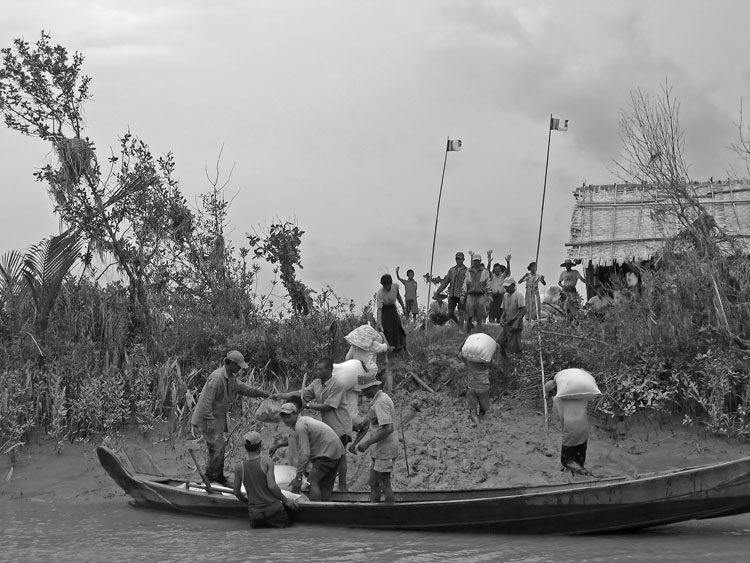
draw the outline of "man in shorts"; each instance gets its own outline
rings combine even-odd
[[[392,399],[380,389],[381,382],[372,375],[367,374],[359,377],[358,383],[354,388],[361,391],[362,395],[371,401],[368,410],[368,416],[370,424],[370,433],[367,438],[359,443],[356,448],[358,452],[365,453],[372,445],[371,455],[372,459],[369,480],[371,502],[381,502],[381,495],[387,503],[395,503],[395,497],[391,485],[391,476],[398,453],[398,439],[394,430],[395,408]]]
[[[296,477],[290,482],[292,493],[300,493],[302,482],[309,461],[313,462],[308,479],[311,486],[308,496],[312,501],[326,501],[330,500],[339,466],[345,454],[345,450],[340,439],[328,425],[311,417],[300,416],[297,407],[291,403],[284,403],[281,408],[279,415],[283,423],[294,431],[299,447]]]
[[[476,426],[485,416],[490,408],[490,386],[489,367],[497,347],[496,342],[491,341],[492,349],[488,351],[489,360],[485,361],[479,361],[474,354],[467,354],[466,345],[466,339],[461,346],[461,359],[465,362],[467,369],[467,383],[466,396],[467,406],[472,426]]]
[[[449,286],[448,295],[448,306],[450,318],[455,321],[459,328],[459,334],[464,334],[464,307],[461,301],[461,294],[466,273],[468,269],[464,264],[464,253],[459,251],[455,256],[456,265],[450,268],[442,282],[435,292],[435,295],[439,294]],[[455,311],[458,306],[458,315],[457,317]]]
[[[482,332],[483,328],[483,322],[487,315],[487,305],[490,288],[489,284],[490,280],[490,274],[483,266],[481,262],[481,256],[473,253],[471,267],[467,272],[465,276],[461,294],[461,300],[465,307],[466,329],[467,334],[470,334],[472,329],[472,318],[476,321],[477,332]]]

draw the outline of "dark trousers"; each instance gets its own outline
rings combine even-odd
[[[201,432],[207,446],[208,452],[205,470],[205,474],[208,480],[214,482],[223,483],[227,480],[224,473],[225,443],[223,433],[213,431],[213,429],[208,429]]]
[[[567,446],[563,445],[561,451],[561,463],[565,468],[571,463],[577,463],[582,469],[585,465],[587,448],[587,442],[583,442],[585,443],[573,446]]]

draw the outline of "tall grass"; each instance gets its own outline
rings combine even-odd
[[[308,316],[268,314],[261,316],[251,307],[220,311],[190,299],[164,301],[153,311],[159,329],[151,346],[127,336],[127,294],[117,284],[101,287],[89,282],[66,280],[42,345],[31,339],[21,318],[0,318],[0,422],[0,454],[14,452],[38,428],[62,447],[65,440],[82,440],[131,428],[146,433],[165,420],[171,442],[187,431],[190,415],[205,378],[220,362],[228,349],[240,349],[252,364],[253,385],[268,388],[298,388],[317,358],[334,354],[330,324],[338,322],[339,336],[372,319],[372,303],[357,312],[351,303],[331,298],[332,293],[322,292]],[[547,378],[565,367],[581,367],[595,374],[603,392],[596,408],[612,416],[628,416],[645,409],[679,414],[686,423],[700,423],[716,433],[741,438],[750,438],[750,389],[747,372],[750,344],[750,267],[745,259],[711,259],[687,255],[665,257],[657,270],[644,272],[644,291],[613,306],[601,316],[583,312],[572,321],[552,320],[525,325],[525,352],[513,361],[511,374],[493,367],[493,391],[537,392],[539,344]],[[458,391],[463,366],[458,358],[459,334],[454,326],[419,328],[405,322],[410,357],[391,360],[397,386],[413,373],[439,390]],[[242,406],[248,415],[257,405],[247,401]]]

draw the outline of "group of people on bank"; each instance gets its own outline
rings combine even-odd
[[[450,268],[435,291],[427,313],[429,323],[442,326],[451,321],[458,326],[459,334],[470,334],[474,331],[483,332],[485,322],[500,324],[508,334],[520,343],[520,333],[523,320],[538,320],[542,314],[542,300],[540,294],[540,285],[547,285],[545,277],[537,272],[537,262],[529,263],[526,271],[518,281],[511,275],[511,255],[505,256],[505,264],[492,263],[492,251],[488,251],[486,266],[480,253],[470,252],[470,266],[466,265],[464,252],[458,251],[455,255],[455,265]],[[417,323],[419,309],[417,298],[418,284],[414,277],[414,270],[408,269],[406,278],[400,277],[400,268],[396,266],[396,283],[390,274],[383,275],[380,280],[381,285],[376,294],[377,328],[383,332],[395,352],[407,351],[406,335],[396,304],[401,306],[404,319]],[[576,289],[578,281],[587,282],[579,271],[573,269],[575,263],[567,258],[560,266],[564,268],[558,280],[559,303],[563,310],[576,310],[581,300]],[[517,289],[518,284],[525,284],[525,291],[520,293]],[[400,284],[404,286],[404,293],[402,297]]]

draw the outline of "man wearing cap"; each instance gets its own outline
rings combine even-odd
[[[224,361],[224,366],[219,368],[210,374],[201,392],[191,419],[191,424],[198,428],[207,445],[208,453],[205,471],[206,476],[209,480],[223,485],[228,484],[223,469],[224,465],[225,447],[224,432],[228,432],[227,419],[227,414],[229,407],[234,401],[237,395],[242,395],[252,397],[268,397],[268,393],[260,389],[245,384],[237,380],[236,376],[240,370],[249,368],[242,354],[236,350],[232,350],[227,355]]]
[[[309,386],[302,390],[301,397],[306,408],[320,412],[322,421],[332,428],[341,441],[344,448],[351,440],[352,426],[353,426],[348,403],[348,394],[342,383],[333,377],[333,361],[329,358],[321,358],[315,363],[316,376]],[[339,480],[339,490],[347,490],[347,470],[346,457],[344,457],[338,470]],[[273,396],[286,400],[299,393],[298,390]]]
[[[467,269],[464,263],[464,253],[459,251],[455,256],[456,265],[450,268],[440,285],[435,292],[435,295],[439,294],[449,286],[448,294],[448,306],[450,318],[456,322],[459,328],[459,333],[463,334],[464,314],[464,307],[461,303],[461,294]],[[458,306],[458,318],[455,311]]]
[[[521,337],[523,325],[523,320],[526,310],[526,306],[524,294],[517,291],[515,279],[511,276],[507,276],[504,281],[505,295],[503,299],[503,313],[501,319],[501,330],[500,334],[496,340],[500,349],[500,356],[507,359],[507,354],[512,354],[522,351],[522,344]]]
[[[241,501],[248,504],[248,514],[252,528],[268,527],[281,528],[290,527],[292,523],[285,508],[296,510],[298,506],[296,500],[286,497],[276,483],[273,460],[266,456],[262,456],[262,437],[258,432],[252,431],[243,435],[246,454],[246,459],[236,464],[234,471],[235,476],[233,490],[236,497]],[[245,493],[241,492],[244,484]]]
[[[340,439],[328,425],[311,417],[300,416],[297,407],[292,403],[283,403],[279,415],[283,423],[294,431],[299,447],[296,478],[290,482],[292,492],[299,493],[308,461],[312,461],[312,467],[308,479],[310,485],[309,498],[313,501],[326,501],[330,500],[339,466],[342,458],[345,454],[345,450]]]
[[[471,269],[470,267],[465,276],[461,296],[461,302],[464,303],[464,312],[466,320],[466,332],[470,335],[472,328],[472,318],[476,321],[477,332],[482,332],[484,319],[487,315],[487,301],[489,294],[490,273],[483,266],[481,262],[481,256],[476,253],[472,253]]]
[[[391,485],[391,476],[395,461],[398,456],[398,438],[394,431],[395,409],[392,399],[380,389],[381,382],[369,373],[359,377],[356,389],[360,390],[363,396],[371,400],[368,411],[371,432],[368,438],[359,443],[356,448],[358,452],[364,452],[372,446],[371,455],[372,459],[369,480],[371,502],[380,502],[382,494],[386,503],[395,503],[395,498]]]

